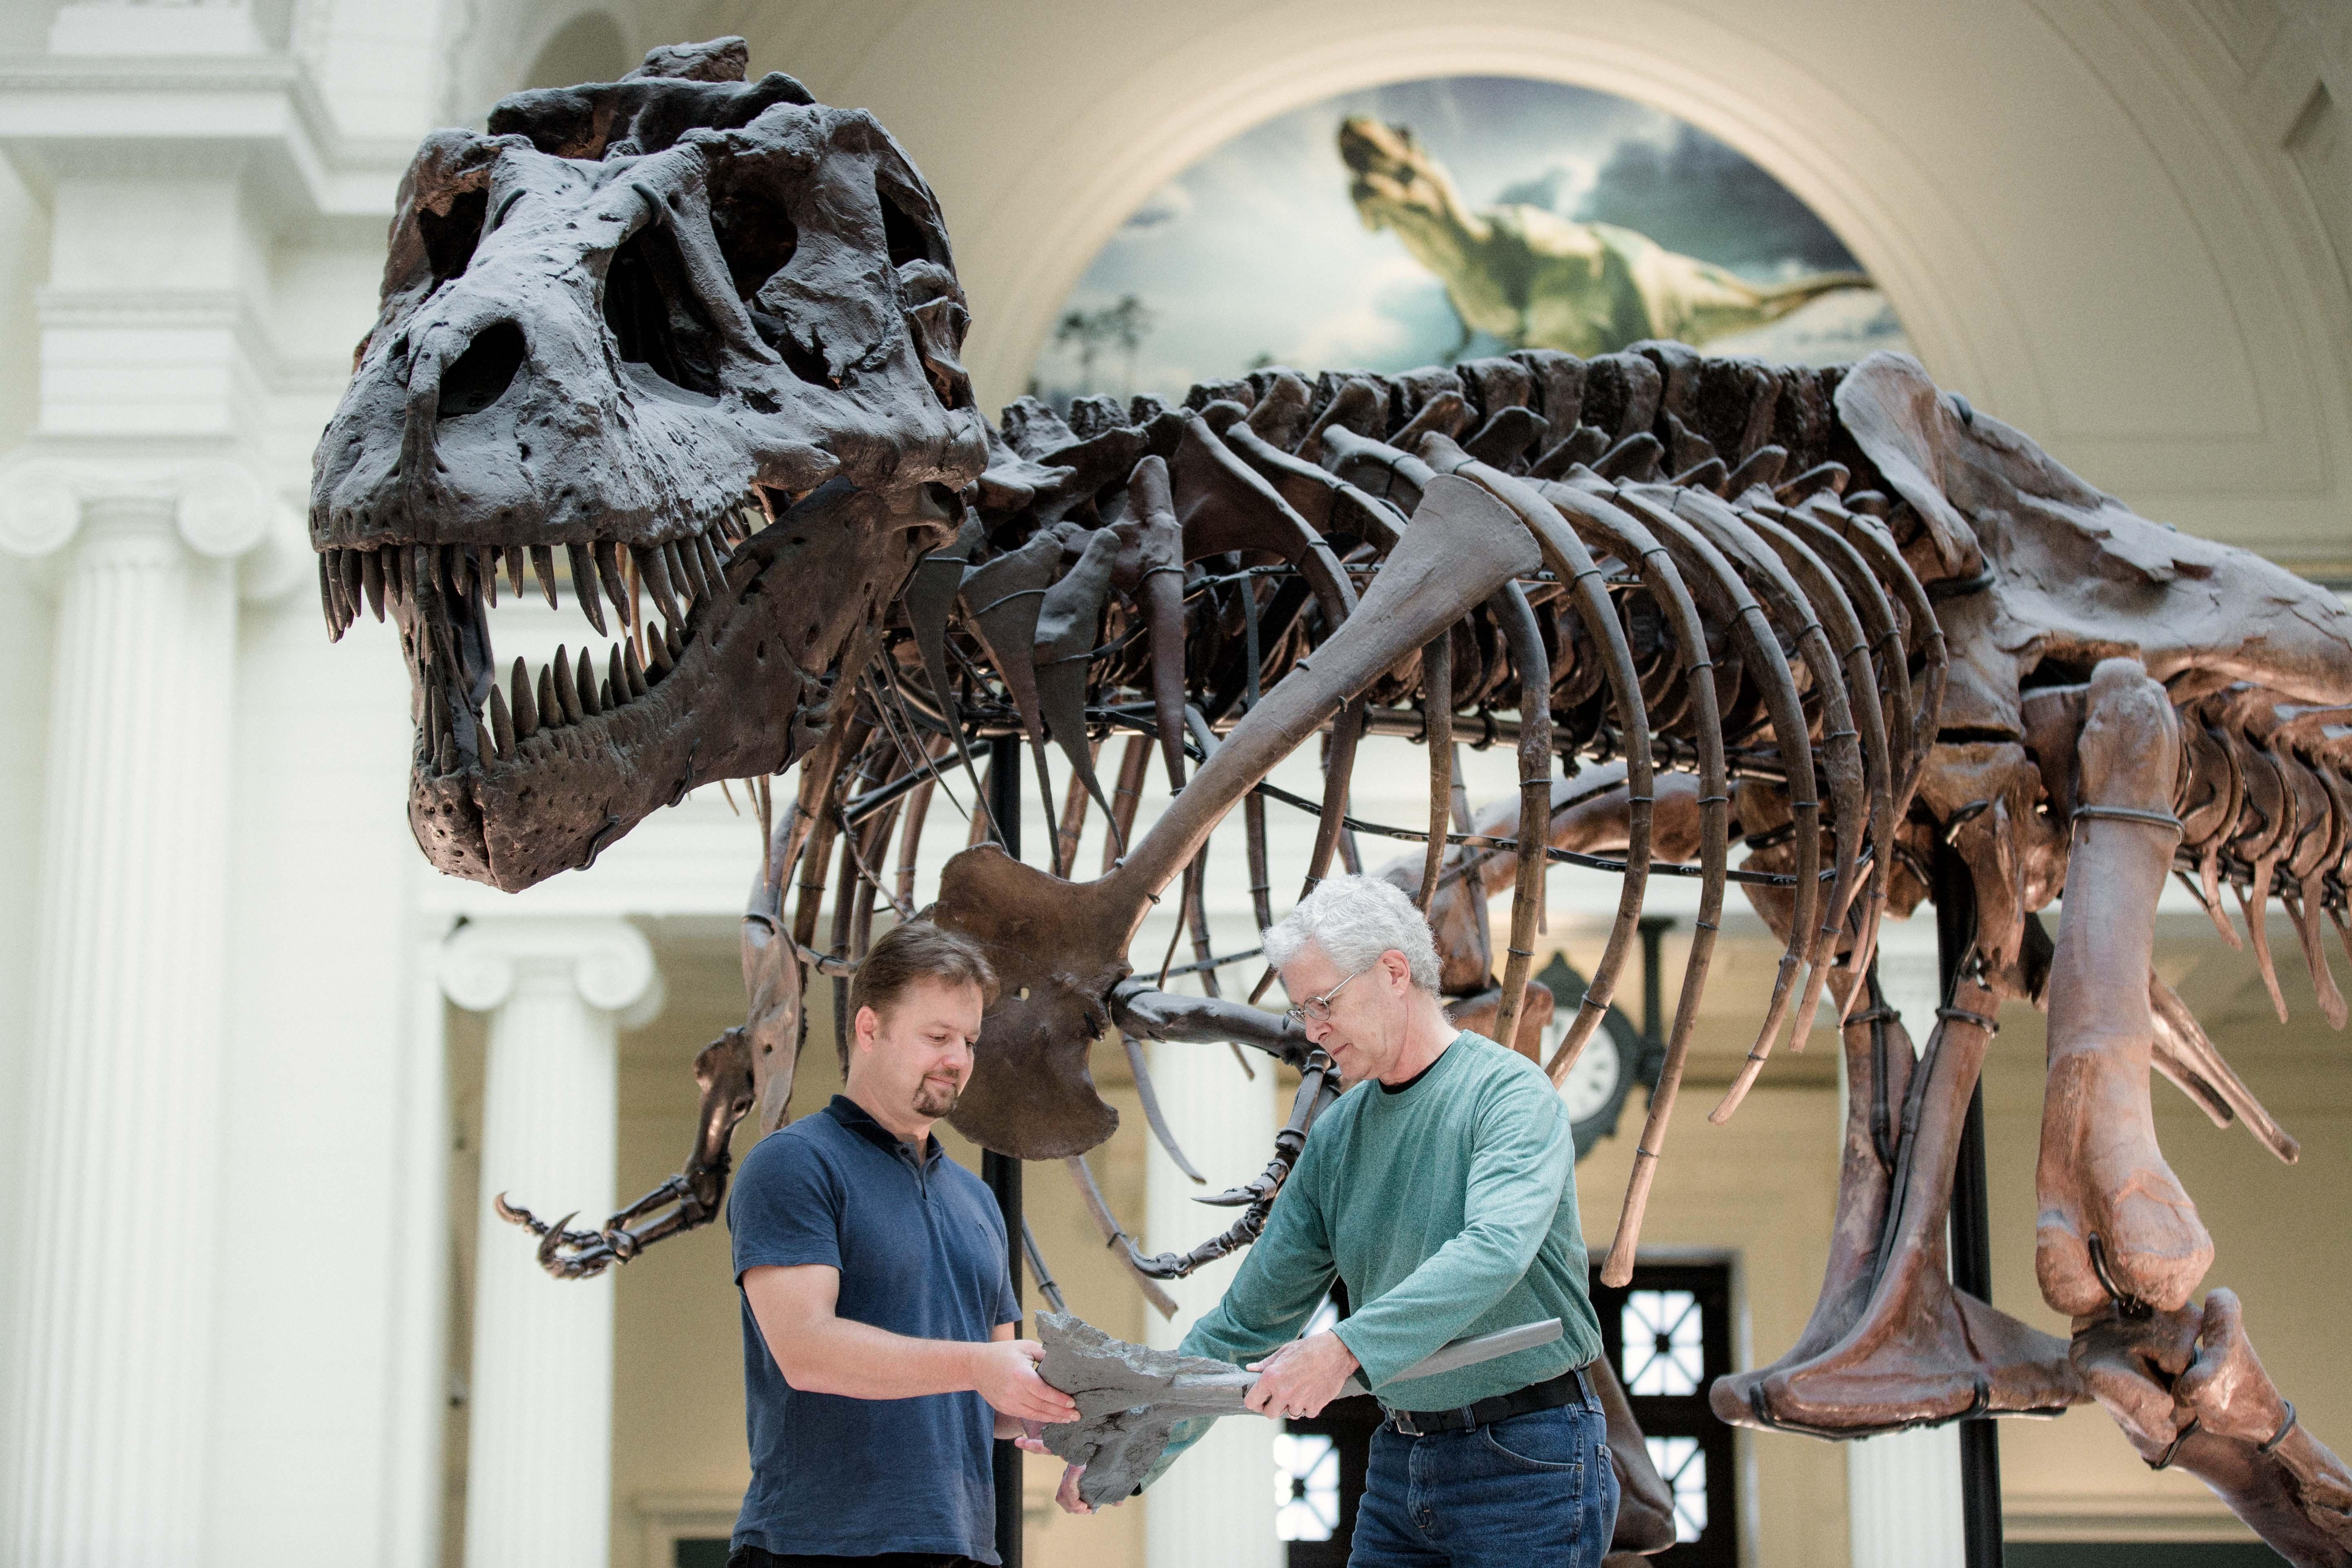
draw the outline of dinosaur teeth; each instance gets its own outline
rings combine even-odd
[[[605,595],[612,603],[615,615],[625,629],[633,624],[630,603],[620,567],[616,545],[608,541],[597,541],[591,547],[596,574]]]
[[[385,564],[380,551],[369,550],[353,552],[359,556],[365,600],[375,620],[381,624],[384,619],[384,603],[386,585]]]
[[[697,531],[661,544],[633,548],[605,539],[542,546],[412,542],[319,550],[320,593],[331,637],[340,638],[365,611],[385,619],[391,605],[420,700],[415,758],[427,775],[578,753],[592,742],[566,738],[564,731],[600,719],[610,724],[673,671],[693,637],[687,626],[697,604],[723,586],[730,531],[726,519],[713,518]],[[560,611],[559,558],[568,569],[582,612],[598,636],[560,646],[547,661],[510,657],[502,668],[491,659],[489,622],[502,588],[520,598],[527,582]],[[639,613],[639,592],[650,592],[661,618],[647,625]],[[618,624],[604,618],[608,604]]]
[[[573,668],[567,656],[567,650],[560,644],[551,666],[553,690],[557,705],[567,724],[579,724],[586,716],[581,700]]]
[[[647,548],[634,552],[639,574],[666,620],[675,624],[683,620],[677,599],[666,548]]]
[[[495,755],[502,759],[510,758],[515,751],[515,734],[502,693],[495,684],[490,689],[488,702],[488,718]]]
[[[344,624],[346,627],[357,618],[363,602],[363,571],[362,557],[366,552],[355,550],[343,550],[334,552],[338,558],[335,563],[336,577],[341,588],[345,613]]]
[[[701,552],[696,547],[698,535],[681,542],[675,542],[665,547],[675,555],[677,564],[683,567],[684,578],[688,586],[691,600],[698,602],[710,596],[711,584],[705,572]]]
[[[514,662],[511,681],[513,722],[518,735],[526,739],[536,733],[539,727],[539,712],[525,661],[519,657]]]
[[[602,608],[597,573],[591,563],[589,545],[575,542],[567,547],[571,574],[577,603],[599,636],[606,635],[607,629]]]
[[[319,553],[319,565],[321,600],[331,640],[340,640],[346,626],[339,582],[338,563],[334,560],[335,552],[330,551]]]

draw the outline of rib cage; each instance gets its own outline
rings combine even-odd
[[[1629,832],[1619,918],[1575,1024],[1549,1068],[1562,1075],[1609,1006],[1641,907],[1658,770],[1696,773],[1703,909],[1666,1068],[1619,1238],[1626,1267],[1695,1016],[1726,883],[1736,779],[1744,827],[1784,841],[1794,921],[1766,1022],[1718,1118],[1735,1107],[1791,1019],[1808,1019],[1843,931],[1863,962],[1885,899],[1893,838],[1935,735],[1945,656],[1927,595],[1902,555],[1903,508],[1873,489],[1873,471],[1830,412],[1839,373],[1702,358],[1677,344],[1586,361],[1540,351],[1396,377],[1271,372],[1193,390],[1183,411],[1082,399],[1066,423],[1028,399],[1006,411],[1004,437],[957,544],[918,569],[875,665],[838,767],[803,771],[796,941],[813,945],[825,892],[834,894],[830,955],[854,965],[877,902],[914,885],[908,831],[895,879],[881,865],[899,810],[922,811],[934,770],[978,733],[1025,733],[1043,782],[1049,735],[1069,774],[1053,858],[1060,874],[1091,800],[1110,812],[1114,847],[1129,833],[1143,741],[1129,745],[1116,801],[1093,767],[1096,750],[1116,731],[1155,733],[1171,784],[1265,691],[1305,663],[1345,615],[1346,584],[1373,574],[1436,473],[1459,472],[1496,493],[1547,541],[1547,569],[1497,594],[1434,647],[1402,658],[1328,726],[1318,876],[1338,845],[1349,758],[1367,720],[1392,731],[1496,733],[1498,707],[1523,746],[1522,820],[1549,820],[1554,759],[1622,766]],[[1492,1033],[1511,1038],[1529,965],[1543,863],[1501,844],[1517,870],[1513,932]],[[1182,892],[1207,989],[1219,994],[1195,874]],[[1150,540],[1154,458],[1166,467],[1177,537]],[[1261,795],[1247,819],[1257,913],[1267,919]],[[1433,799],[1451,784],[1443,743],[1432,748]]]
[[[1090,809],[1108,814],[1104,870],[1133,833],[1139,784],[1155,752],[1173,785],[1264,693],[1311,660],[1396,542],[1421,492],[1439,472],[1460,473],[1496,494],[1549,542],[1545,570],[1507,585],[1434,643],[1403,656],[1325,727],[1323,801],[1307,884],[1357,848],[1344,805],[1355,738],[1370,728],[1431,742],[1432,825],[1382,829],[1432,844],[1416,886],[1450,970],[1491,976],[1480,906],[1510,870],[1513,929],[1490,1033],[1512,1038],[1529,966],[1543,866],[1504,833],[1444,833],[1452,736],[1518,741],[1523,759],[1519,822],[1558,810],[1555,768],[1620,767],[1628,839],[1622,860],[1549,852],[1624,873],[1618,916],[1575,1023],[1548,1068],[1562,1077],[1612,1002],[1640,911],[1662,775],[1697,820],[1697,863],[1658,866],[1703,879],[1694,946],[1607,1273],[1628,1271],[1705,984],[1727,883],[1769,889],[1790,931],[1764,1023],[1713,1120],[1730,1116],[1789,1029],[1803,1026],[1832,968],[1865,969],[1898,872],[1923,892],[1926,841],[1961,824],[1912,804],[1937,740],[1948,659],[1935,603],[1984,582],[1921,580],[1934,550],[1832,413],[1843,368],[1775,367],[1655,343],[1586,362],[1542,350],[1394,376],[1276,370],[1193,388],[1181,409],[1081,398],[1066,421],[1030,398],[1012,405],[956,542],[919,566],[854,683],[849,716],[804,763],[794,800],[773,824],[766,895],[803,963],[834,980],[838,1049],[847,984],[882,904],[911,916],[921,823],[940,774],[971,766],[975,739],[1021,734],[1048,790],[1050,742],[1066,774],[1050,858],[1065,877]],[[2181,868],[2234,944],[2217,888],[2237,888],[2275,998],[2260,910],[2275,895],[2294,917],[2331,1022],[2344,1008],[2319,950],[2321,908],[2346,931],[2344,861],[2352,854],[2352,787],[2341,771],[2352,710],[2285,707],[2240,685],[2182,702]],[[2283,1153],[2286,1141],[2209,1047],[2158,1064],[2219,1121],[2236,1113]],[[1287,1166],[1279,1157],[1266,1177],[1232,1194],[1243,1222],[1184,1257],[1145,1258],[1115,1226],[1132,1264],[1167,1278],[1247,1242]],[[1213,999],[1223,994],[1194,863],[1181,885],[1194,972]],[[1255,913],[1268,924],[1264,786],[1243,800]],[[1108,783],[1096,761],[1120,733],[1129,738]],[[1746,872],[1727,865],[1734,834],[1753,851]],[[577,1231],[566,1242],[598,1253],[612,1238]],[[1252,1041],[1304,1062],[1297,1042]]]

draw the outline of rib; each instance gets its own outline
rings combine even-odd
[[[1874,868],[1891,862],[1894,833],[1891,763],[1879,694],[1884,689],[1869,652],[1869,641],[1855,606],[1826,563],[1792,532],[1759,510],[1742,513],[1747,525],[1778,552],[1839,646],[1851,719],[1857,731],[1869,814],[1855,836],[1866,833]],[[1812,1016],[1808,1005],[1816,1001],[1836,940],[1863,886],[1858,866],[1844,858],[1822,921],[1821,950],[1807,995],[1798,1006],[1799,1040]],[[1867,918],[1860,924],[1847,963],[1857,973],[1865,963],[1874,921]]]
[[[1743,647],[1742,670],[1757,682],[1771,721],[1775,748],[1781,760],[1795,832],[1792,846],[1796,861],[1791,928],[1764,1020],[1743,1069],[1750,1083],[1777,1036],[1790,1001],[1796,968],[1802,963],[1801,945],[1811,926],[1819,888],[1819,806],[1806,726],[1790,668],[1759,605],[1722,554],[1683,519],[1645,500],[1638,492],[1622,491],[1614,497],[1621,507],[1645,522],[1677,560],[1693,592],[1717,601],[1720,616]],[[1746,1089],[1738,1085],[1709,1116],[1718,1125],[1734,1111]]]
[[[1712,531],[1717,546],[1743,559],[1774,618],[1790,629],[1822,705],[1822,762],[1831,795],[1834,880],[1819,925],[1805,949],[1810,974],[1791,1020],[1791,1049],[1801,1049],[1818,1005],[1847,902],[1857,884],[1858,853],[1865,824],[1864,771],[1856,722],[1836,656],[1822,627],[1816,605],[1773,549],[1737,512],[1713,496],[1684,490],[1675,509]],[[1734,1106],[1761,1068],[1760,1059],[1746,1064],[1728,1098]]]
[[[1654,773],[1649,720],[1640,689],[1640,679],[1622,626],[1591,553],[1556,509],[1526,485],[1486,465],[1460,457],[1458,471],[1498,497],[1530,531],[1548,566],[1568,587],[1589,636],[1601,651],[1618,718],[1628,771],[1629,840],[1616,919],[1575,1018],[1570,1023],[1559,1051],[1571,1063],[1607,1014],[1618,977],[1630,953],[1646,886],[1650,852]],[[1460,450],[1432,441],[1423,444],[1453,461]],[[1506,1007],[1516,1011],[1507,983]],[[1535,704],[1548,716],[1549,700]]]
[[[1155,1279],[1137,1267],[1138,1247],[1118,1221],[1098,1187],[1084,1155],[1070,1155],[1063,1162],[1088,1210],[1108,1243],[1132,1276],[1146,1301],[1166,1319],[1173,1319],[1178,1305]]]
[[[1517,749],[1521,797],[1519,823],[1528,826],[1548,819],[1550,790],[1551,727],[1549,709],[1550,665],[1524,591],[1515,583],[1505,585],[1489,603],[1502,622],[1521,684],[1521,731]],[[1538,921],[1543,911],[1549,858],[1538,851],[1518,854],[1511,912],[1511,930],[1494,1037],[1507,1047],[1517,1047],[1519,1016],[1530,972]]]
[[[1826,491],[1810,497],[1805,507],[1856,549],[1879,581],[1889,586],[1904,608],[1912,638],[1911,653],[1922,659],[1923,672],[1917,689],[1917,718],[1914,725],[1914,752],[1895,796],[1896,816],[1906,815],[1939,731],[1943,702],[1948,680],[1949,655],[1941,626],[1922,584],[1883,526],[1866,516],[1847,511]]]
[[[1423,709],[1430,771],[1429,828],[1422,879],[1415,903],[1426,917],[1435,895],[1445,850],[1445,837],[1453,787],[1453,700],[1451,648],[1453,633],[1450,628],[1425,645],[1423,654]]]
[[[1156,721],[1171,791],[1181,789],[1183,784],[1182,730],[1185,628],[1182,603],[1183,569],[1181,527],[1172,506],[1169,468],[1162,458],[1152,455],[1137,465],[1129,482],[1129,502],[1142,522],[1144,563],[1140,584],[1141,608],[1149,626],[1151,690]]]
[[[1150,739],[1144,734],[1130,736],[1122,756],[1109,817],[1117,831],[1106,835],[1101,868],[1107,874],[1114,866],[1132,828],[1139,800],[1142,779],[1149,763]]]
[[[1690,693],[1699,767],[1702,886],[1681,993],[1659,1079],[1652,1092],[1615,1237],[1603,1268],[1603,1282],[1621,1289],[1630,1279],[1646,1205],[1663,1150],[1714,952],[1727,885],[1728,786],[1717,691],[1706,631],[1694,599],[1664,547],[1632,516],[1586,491],[1552,486],[1544,491],[1546,500],[1596,534],[1622,559],[1638,563],[1645,584],[1673,620],[1675,637],[1683,648],[1685,682]],[[1549,1069],[1558,1083],[1572,1060],[1558,1055]]]
[[[1878,711],[1881,719],[1877,765],[1886,785],[1884,794],[1874,792],[1874,833],[1868,911],[1846,966],[1856,974],[1869,971],[1888,900],[1894,865],[1893,841],[1906,803],[1896,801],[1902,781],[1890,775],[1897,766],[1908,772],[1916,745],[1908,661],[1893,603],[1853,546],[1809,514],[1759,505],[1756,510],[1776,517],[1809,546],[1836,575],[1858,617],[1868,645],[1865,655],[1883,695],[1883,703],[1860,705]],[[1860,988],[1848,988],[1848,1007],[1864,994]],[[1869,736],[1864,734],[1865,761],[1871,757]]]
[[[1119,1033],[1136,1083],[1139,1100],[1150,1130],[1160,1145],[1179,1169],[1196,1184],[1205,1184],[1205,1179],[1192,1165],[1181,1149],[1165,1120],[1148,1066],[1146,1055],[1139,1041],[1123,1028]]]

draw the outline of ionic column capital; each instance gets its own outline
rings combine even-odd
[[[626,921],[604,917],[498,917],[470,921],[445,940],[437,975],[445,996],[467,1011],[488,1012],[503,1005],[528,978],[559,977],[569,982],[585,1005],[614,1015],[622,1028],[640,1028],[657,1015],[667,996],[657,965],[644,933]]]
[[[247,463],[221,456],[163,458],[26,451],[0,460],[0,550],[34,561],[59,554],[107,513],[126,509],[152,510],[168,518],[177,539],[200,558],[236,562],[243,595],[252,601],[277,597],[293,587],[310,566],[300,518]]]

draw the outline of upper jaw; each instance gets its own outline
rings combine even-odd
[[[945,540],[940,508],[926,498],[888,498],[835,480],[764,524],[764,513],[726,512],[688,538],[634,552],[617,571],[625,592],[607,594],[606,554],[585,545],[567,557],[588,564],[571,583],[577,604],[621,636],[582,672],[576,660],[499,672],[488,636],[493,558],[509,563],[509,553],[447,546],[396,546],[352,563],[352,552],[324,552],[331,619],[343,575],[362,572],[362,588],[395,556],[407,569],[396,595],[386,574],[385,605],[398,625],[412,679],[418,737],[412,765],[409,816],[419,845],[437,869],[512,891],[587,864],[644,817],[704,782],[780,773],[805,751],[828,718],[824,676],[873,623],[921,555]],[[551,598],[561,597],[558,578],[539,577]]]

